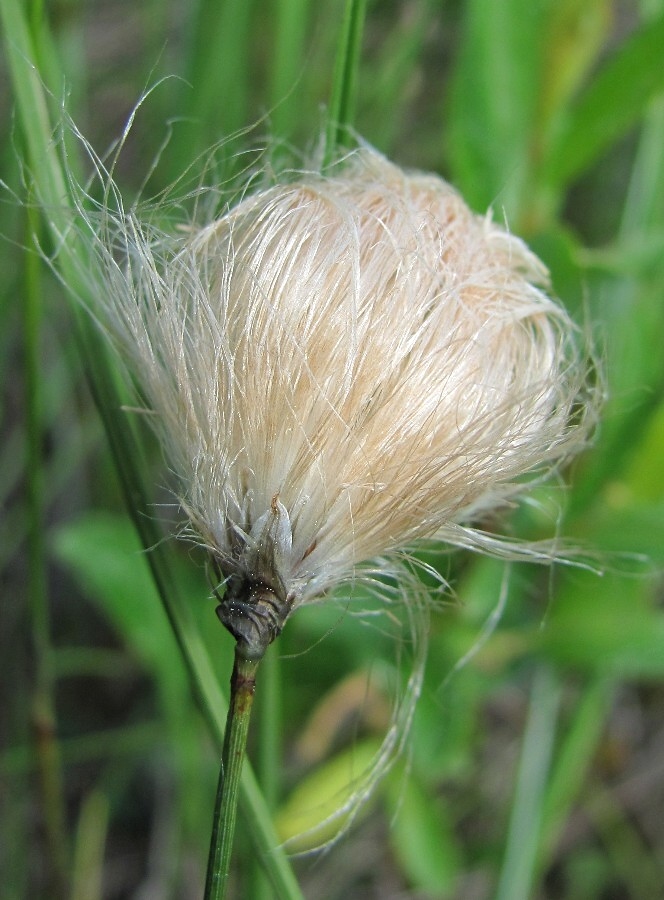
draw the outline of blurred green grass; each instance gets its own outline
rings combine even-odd
[[[570,567],[511,566],[504,616],[467,664],[454,671],[496,608],[505,576],[503,563],[463,554],[426,557],[449,578],[455,596],[432,620],[430,660],[407,765],[398,767],[348,837],[318,862],[297,865],[306,897],[426,896],[445,898],[655,898],[664,883],[661,757],[664,750],[664,625],[661,572],[664,561],[664,88],[662,4],[526,0],[376,3],[368,4],[355,117],[358,133],[403,164],[440,172],[460,188],[478,212],[490,206],[548,262],[555,291],[593,332],[605,362],[609,397],[595,445],[573,467],[568,491],[554,485],[500,527],[527,539],[560,534],[593,553],[597,572]],[[215,780],[214,751],[121,501],[109,454],[72,345],[72,320],[61,290],[47,271],[34,272],[34,254],[21,252],[32,227],[24,206],[23,137],[6,77],[1,88],[3,205],[0,209],[2,420],[1,456],[3,612],[0,646],[2,713],[0,852],[3,898],[47,897],[46,841],[31,733],[33,695],[41,680],[52,683],[64,783],[67,854],[76,849],[76,898],[137,896],[141,889],[165,897],[199,897]],[[46,85],[101,153],[117,139],[141,91],[165,77],[143,106],[119,163],[118,177],[128,197],[140,189],[158,154],[148,191],[161,192],[210,145],[261,120],[256,132],[305,149],[315,147],[323,130],[344,3],[202,1],[198,4],[30,4],[31,25]],[[395,672],[394,642],[345,615],[340,603],[301,611],[280,638],[285,753],[278,791],[285,815],[294,786],[311,802],[348,753],[379,735],[387,699],[378,690],[349,688],[382,666]],[[177,577],[221,685],[230,671],[230,642],[215,621],[200,561],[170,541]],[[30,615],[26,585],[35,590],[35,532],[47,549],[42,613]],[[26,336],[31,338],[39,377],[35,407],[25,400]],[[262,891],[251,879],[252,846],[246,843],[238,867],[238,897]],[[149,461],[155,503],[169,502],[158,452]],[[37,324],[25,324],[26,305],[37,297]],[[313,751],[306,739],[323,721],[324,737]],[[28,502],[28,485],[39,490],[36,507]],[[36,436],[29,431],[31,410],[38,413]]]

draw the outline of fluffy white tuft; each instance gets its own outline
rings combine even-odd
[[[586,389],[586,362],[575,327],[563,308],[546,293],[547,271],[521,241],[487,217],[476,216],[446,182],[435,176],[403,172],[369,147],[362,147],[325,173],[304,173],[251,194],[206,227],[163,233],[134,212],[126,212],[111,180],[106,180],[108,200],[94,217],[80,210],[94,258],[88,274],[100,303],[95,312],[114,336],[149,408],[193,530],[212,555],[232,597],[247,597],[251,584],[265,587],[286,609],[270,622],[272,638],[292,609],[317,599],[339,584],[385,572],[402,583],[395,595],[406,601],[413,643],[413,670],[375,763],[336,815],[345,824],[403,744],[421,683],[424,661],[426,609],[421,582],[398,563],[399,551],[427,538],[516,557],[542,558],[540,547],[507,547],[499,538],[473,529],[471,522],[583,447],[595,419],[594,394]]]
[[[361,148],[328,175],[308,174],[249,196],[208,227],[173,238],[153,231],[132,215],[107,216],[97,234],[104,319],[128,354],[178,482],[182,505],[226,576],[277,582],[297,607],[349,577],[357,564],[433,536],[455,543],[463,524],[523,487],[522,474],[551,466],[583,445],[591,418],[578,399],[585,372],[576,347],[576,332],[565,310],[545,293],[546,269],[523,243],[487,218],[474,215],[450,186],[438,177],[405,173],[370,148]]]

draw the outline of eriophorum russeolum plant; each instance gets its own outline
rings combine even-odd
[[[565,309],[547,293],[547,270],[522,242],[487,216],[475,215],[451,186],[435,175],[404,172],[368,146],[362,146],[321,171],[292,172],[250,192],[210,223],[161,231],[139,207],[125,210],[110,182],[106,194],[117,202],[84,215],[82,232],[93,251],[86,275],[99,302],[95,311],[113,337],[137,383],[173,474],[187,529],[207,549],[217,576],[218,616],[237,641],[235,688],[247,721],[256,665],[294,612],[342,584],[366,579],[377,590],[376,572],[404,573],[402,602],[422,603],[398,559],[423,539],[516,553],[520,550],[472,528],[472,523],[582,448],[594,419],[594,395],[586,390],[587,354]],[[208,896],[213,896],[224,864],[213,855],[223,832],[232,832],[234,811],[226,808],[231,774],[220,790],[217,832],[209,869]],[[225,755],[234,754],[245,738],[232,725],[242,716],[231,708]],[[390,734],[375,770],[381,770],[403,735]],[[420,687],[417,671],[410,682],[409,704]]]

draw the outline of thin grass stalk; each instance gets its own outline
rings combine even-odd
[[[222,900],[226,896],[235,828],[239,787],[255,690],[255,677],[260,660],[246,658],[236,649],[234,666],[231,681],[231,700],[228,714],[216,800],[204,900]]]
[[[332,91],[330,96],[325,144],[324,165],[330,163],[336,152],[337,148],[346,144],[348,137],[347,130],[353,119],[355,106],[359,65],[366,8],[366,0],[347,0],[338,47],[333,77]]]
[[[103,860],[108,829],[110,804],[106,795],[98,789],[93,789],[84,799],[80,813],[76,837],[72,882],[71,900],[103,900]]]
[[[139,448],[124,415],[112,372],[98,334],[78,307],[73,308],[84,364],[118,470],[127,505],[144,547],[150,551],[146,556],[197,696],[213,733],[220,741],[227,704],[218,688],[211,664],[189,607],[178,595],[161,535],[154,521],[146,512],[149,508]],[[3,22],[9,68],[36,188],[41,202],[48,211],[48,224],[58,245],[69,226],[70,207],[64,174],[54,146],[44,87],[37,67],[32,62],[35,54],[22,7],[16,0],[0,0],[0,14]],[[302,896],[285,856],[277,847],[278,842],[254,776],[244,767],[241,798],[252,839],[256,844],[259,858],[267,870],[277,897],[293,900]],[[61,248],[58,263],[63,279],[75,292],[79,285],[77,260],[74,249],[66,244]]]
[[[532,688],[529,711],[519,764],[516,787],[508,831],[506,849],[495,900],[527,900],[534,895],[537,854],[540,842],[544,797],[548,777],[561,693],[560,685],[556,676],[548,667],[541,666],[536,673]]]
[[[588,774],[602,734],[615,689],[613,681],[598,677],[589,682],[576,707],[574,718],[565,736],[548,780],[546,795],[543,804],[542,825],[537,864],[538,877],[543,875],[550,854],[553,850]]]
[[[46,570],[44,532],[44,477],[42,452],[43,440],[41,357],[42,288],[40,262],[35,252],[25,255],[25,285],[23,309],[25,412],[26,424],[26,466],[28,521],[28,565],[27,586],[35,664],[35,682],[33,688],[31,714],[44,819],[51,894],[55,900],[64,900],[68,892],[68,854],[62,766],[57,734],[55,699],[55,678],[52,662],[51,629]],[[27,209],[26,220],[29,246],[36,232],[39,218],[34,210]]]

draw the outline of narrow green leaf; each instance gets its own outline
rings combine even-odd
[[[525,0],[498,0],[489,4],[482,0],[470,0],[465,6],[462,43],[451,86],[450,115],[446,127],[449,140],[449,157],[453,179],[473,207],[482,211],[492,204],[505,208],[511,222],[517,216],[523,199],[522,194],[527,181],[529,144],[536,112],[536,102],[541,80],[541,60],[544,29],[542,5]]]
[[[108,831],[110,804],[108,797],[99,789],[93,789],[84,798],[81,807],[76,834],[72,882],[71,900],[103,900],[103,867],[104,851]]]
[[[22,8],[15,0],[2,0],[0,7],[5,36],[6,53],[14,93],[33,170],[38,173],[40,196],[43,204],[48,207],[55,221],[55,227],[66,226],[67,189],[52,138],[49,116],[43,85],[37,68],[33,62],[35,55]]]
[[[539,849],[545,790],[548,777],[560,697],[560,687],[552,672],[542,667],[537,673],[533,685],[528,718],[519,765],[515,795],[513,801],[504,860],[495,900],[528,900],[536,894],[534,881],[536,862]]]
[[[250,75],[253,52],[251,24],[254,0],[202,0],[197,6],[189,41],[188,59],[179,99],[181,119],[175,126],[172,146],[165,153],[173,179],[179,177],[199,154],[205,152],[209,146],[227,138],[250,124]]]
[[[367,64],[362,83],[362,130],[380,150],[387,153],[394,142],[409,134],[415,113],[413,100],[421,84],[422,74],[422,60],[426,40],[430,37],[438,10],[438,0],[423,0],[401,15],[395,28],[386,36],[376,59]]]
[[[538,634],[539,649],[560,665],[603,677],[620,678],[661,679],[664,675],[664,616],[655,606],[655,584],[643,577],[627,577],[608,573],[603,576],[579,571],[567,574],[559,589],[544,628]]]
[[[664,98],[661,97],[649,107],[641,134],[635,161],[631,176],[620,228],[620,239],[628,240],[636,235],[642,237],[649,228],[664,230],[664,155],[662,151],[662,143],[664,139]]]
[[[648,566],[664,566],[664,501],[661,497],[664,478],[664,464],[660,444],[651,448],[655,456],[651,458],[645,453],[634,458],[644,465],[632,468],[633,476],[640,479],[632,485],[628,479],[614,481],[604,493],[596,499],[592,509],[577,520],[569,530],[569,536],[591,546],[597,552],[610,554],[607,565],[627,571],[644,574]],[[652,489],[653,500],[642,500],[634,497],[635,488],[649,485]],[[626,554],[633,554],[632,563]]]
[[[602,734],[613,693],[613,683],[600,678],[592,681],[585,687],[575,707],[572,722],[564,736],[554,762],[543,805],[542,834],[538,867],[541,872],[547,864],[547,854],[554,850],[556,842],[583,785]]]
[[[640,277],[648,277],[658,270],[664,268],[664,230],[656,230],[646,236],[635,236],[630,240],[620,241],[610,245],[596,249],[580,250],[578,256],[579,262],[585,267],[624,276]]]
[[[282,806],[277,817],[277,828],[281,839],[287,843],[291,852],[302,853],[321,846],[334,839],[342,828],[348,824],[348,814],[335,815],[352,794],[355,782],[363,776],[371,765],[381,744],[373,739],[367,739],[341,752],[317,768],[301,780]],[[366,805],[360,812],[366,814]]]
[[[311,7],[307,0],[279,0],[274,5],[274,14],[275,18],[273,39],[274,45],[270,74],[270,118],[273,131],[276,136],[282,138],[292,133],[301,123],[301,109],[298,103],[300,96],[297,90],[298,83],[303,75],[308,14]]]
[[[453,825],[445,813],[443,802],[432,802],[430,792],[417,781],[414,773],[406,773],[400,767],[389,778],[386,793],[390,808],[390,841],[401,868],[409,883],[417,890],[434,897],[444,897],[451,896],[457,874],[461,871],[461,855],[455,838]]]
[[[661,301],[664,290],[664,274],[661,265],[639,281],[628,277],[604,281],[590,286],[591,315],[603,324],[606,350],[604,364],[609,381],[609,400],[604,410],[600,439],[590,461],[578,474],[571,504],[572,511],[582,510],[605,483],[620,477],[622,467],[632,454],[664,394],[664,360],[662,356],[660,336],[664,327],[664,306]],[[660,99],[648,109],[641,134],[620,229],[621,244],[639,243],[648,247],[653,237],[664,229],[664,101]]]
[[[566,109],[571,97],[575,95],[601,50],[611,28],[611,0],[587,0],[581,4],[578,0],[561,0],[549,5],[548,20],[546,24],[546,46],[544,58],[542,87],[539,102],[540,138],[549,133],[552,125]]]
[[[188,696],[186,673],[181,663],[178,647],[151,577],[146,557],[128,517],[98,512],[87,514],[76,522],[61,527],[56,533],[54,541],[55,553],[85,587],[87,594],[101,604],[104,614],[153,677],[169,708],[172,702],[176,710],[186,702]]]
[[[661,61],[664,44],[664,14],[634,33],[603,67],[572,108],[549,152],[549,156],[544,168],[544,177],[553,185],[565,185],[577,177],[620,137],[640,119],[651,99],[664,90],[664,66]]]

